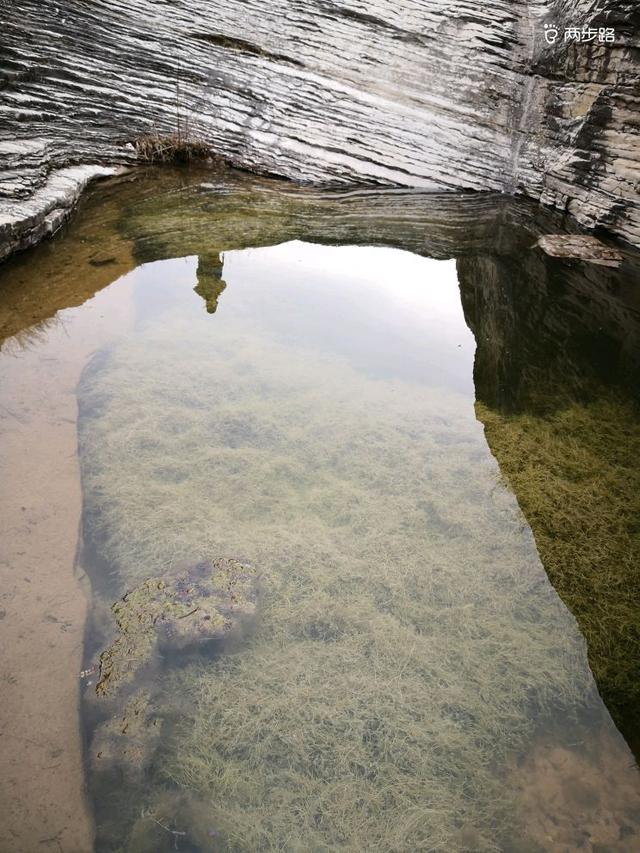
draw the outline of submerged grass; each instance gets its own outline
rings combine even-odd
[[[455,394],[402,381],[369,377],[338,358],[278,344],[248,325],[187,323],[176,320],[119,346],[87,370],[80,389],[80,444],[85,500],[85,535],[116,574],[114,591],[120,593],[173,562],[229,554],[252,563],[267,576],[260,618],[251,639],[213,662],[193,662],[167,675],[163,694],[154,699],[161,714],[178,702],[146,788],[131,797],[130,820],[103,821],[117,836],[99,838],[98,850],[168,850],[184,830],[195,848],[235,851],[426,851],[526,849],[503,774],[508,755],[524,750],[538,722],[561,712],[569,721],[592,693],[581,636],[544,576],[531,536],[510,493],[502,486],[469,401]],[[99,778],[93,796],[101,798]]]
[[[525,414],[504,416],[478,403],[478,416],[485,426],[487,440],[533,531],[542,561],[552,583],[576,617],[587,642],[591,667],[610,710],[639,755],[640,705],[640,576],[638,572],[640,549],[640,413],[636,405],[602,389],[595,401],[585,404],[574,403],[541,418]]]

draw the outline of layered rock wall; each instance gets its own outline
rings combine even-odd
[[[32,240],[37,228],[30,198],[55,221],[58,207],[48,190],[57,170],[73,165],[110,164],[133,159],[132,139],[148,133],[185,133],[205,140],[237,165],[301,181],[413,186],[436,190],[463,189],[521,192],[570,211],[586,225],[601,225],[640,244],[638,112],[638,44],[640,16],[634,0],[498,0],[490,5],[470,0],[304,0],[273,0],[268,5],[252,0],[91,0],[62,0],[56,5],[33,0],[0,0],[2,86],[0,93],[0,245],[14,249]],[[615,27],[615,44],[545,44],[544,22]]]

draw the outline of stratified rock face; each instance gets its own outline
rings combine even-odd
[[[0,0],[3,87],[1,91],[0,160],[0,243],[16,247],[30,241],[34,224],[26,221],[24,206],[37,190],[51,213],[50,173],[73,163],[92,164],[133,159],[131,141],[140,134],[185,132],[209,142],[234,163],[301,181],[417,186],[435,190],[460,189],[521,191],[572,212],[587,225],[602,224],[634,242],[640,242],[638,111],[638,38],[640,15],[633,0],[501,0],[486,5],[473,0],[307,0],[272,0],[268,5],[251,0],[178,0],[160,3],[147,0],[43,3],[39,0]],[[565,26],[614,26],[615,44],[545,43],[544,22]]]
[[[517,188],[545,203],[570,212],[587,226],[601,225],[636,244],[640,244],[640,7],[636,0],[554,0],[544,5],[544,17],[537,20],[527,80],[524,85],[520,123],[523,132],[521,143],[515,142],[513,167]],[[613,28],[615,43],[562,41],[567,27],[582,29]],[[554,23],[560,34],[558,42],[550,47],[544,39],[544,23]]]

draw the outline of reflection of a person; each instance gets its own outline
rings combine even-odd
[[[226,283],[221,279],[222,271],[222,262],[218,253],[209,255],[199,255],[197,271],[197,277],[198,283],[194,289],[197,294],[202,297],[205,303],[207,312],[211,314],[215,313],[218,306],[218,299],[226,287]]]

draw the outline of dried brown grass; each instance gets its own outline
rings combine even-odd
[[[136,153],[139,160],[150,163],[182,163],[196,160],[217,159],[211,146],[205,141],[180,132],[165,134],[154,132],[150,134],[137,137],[133,142]]]

